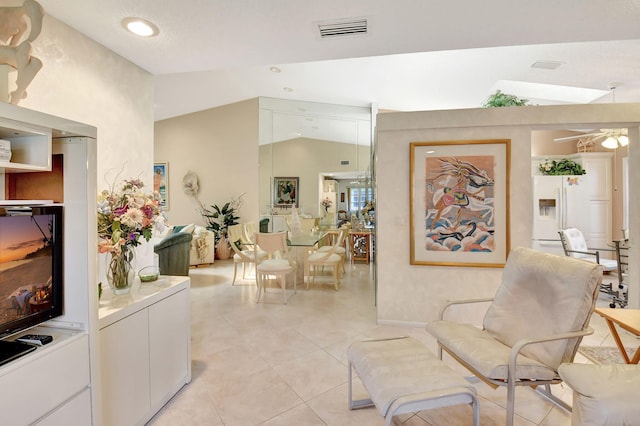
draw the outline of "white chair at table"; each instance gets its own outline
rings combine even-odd
[[[246,240],[244,237],[244,226],[240,224],[229,226],[227,230],[228,238],[231,246],[234,252],[233,261],[234,259],[234,274],[232,282],[232,285],[235,285],[237,273],[238,264],[242,264],[243,271],[242,274],[242,278],[246,280],[246,271],[252,267],[255,269],[256,259],[261,260],[266,257],[266,252],[258,251],[256,257],[255,248],[253,245],[246,245]],[[239,248],[237,244],[238,240],[240,242],[243,248]]]
[[[346,272],[345,268],[346,258],[346,246],[345,241],[349,228],[349,227],[345,225],[338,230],[338,236],[333,240],[333,245],[322,246],[316,251],[320,253],[331,251],[335,253],[339,254],[342,260],[342,273]]]
[[[564,252],[566,256],[592,261],[603,266],[604,272],[617,271],[617,260],[603,258],[601,252],[609,252],[613,253],[615,250],[611,248],[592,248],[587,246],[587,243],[582,232],[575,228],[566,228],[566,229],[559,231]]]
[[[306,288],[308,291],[310,282],[314,284],[317,273],[317,268],[320,267],[328,266],[333,268],[333,282],[336,292],[339,288],[339,278],[343,260],[342,256],[338,253],[338,249],[341,248],[341,242],[344,240],[346,232],[346,228],[340,228],[338,237],[332,246],[324,246],[329,248],[322,251],[319,250],[309,255],[305,262],[305,272],[307,272],[311,275],[307,281]],[[311,266],[313,269],[313,274],[310,270]]]
[[[565,255],[571,257],[589,261],[596,263],[602,266],[605,273],[618,271],[618,264],[617,260],[604,258],[602,256],[602,252],[609,252],[614,253],[616,249],[610,248],[589,248],[582,232],[575,228],[567,228],[559,232],[558,230]],[[610,282],[603,282],[600,286],[600,291],[613,296],[618,293]]]
[[[266,287],[271,277],[275,277],[280,280],[280,286],[282,290],[283,303],[287,304],[286,293],[286,276],[290,273],[293,277],[294,294],[297,290],[296,275],[295,271],[297,266],[295,261],[289,257],[289,250],[286,239],[287,232],[278,232],[276,233],[256,233],[254,238],[256,246],[255,250],[259,252],[260,250],[266,252],[266,259],[257,262],[256,269],[256,280],[257,284],[256,303],[259,303],[263,289],[266,296]]]

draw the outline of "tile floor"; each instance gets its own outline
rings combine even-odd
[[[435,349],[435,343],[423,328],[376,326],[373,285],[370,266],[362,264],[348,266],[340,291],[336,292],[327,278],[326,284],[318,284],[307,292],[300,284],[296,294],[289,290],[287,305],[281,305],[281,291],[273,288],[267,293],[265,303],[255,304],[255,286],[252,280],[240,280],[232,287],[233,261],[216,261],[213,266],[191,269],[192,380],[148,423],[153,426],[176,425],[271,425],[384,425],[383,419],[375,408],[350,411],[347,406],[347,370],[346,349],[351,342],[361,339],[394,335],[412,335]],[[516,393],[516,425],[545,425],[562,426],[570,424],[570,415],[542,398],[528,388],[517,388]],[[410,426],[436,425],[471,425],[471,409],[467,406],[456,406],[396,417],[394,423]],[[482,425],[504,425],[506,392],[503,387],[495,390],[470,377],[478,390]],[[616,346],[604,322],[599,316],[593,315],[591,323],[596,332],[582,341],[588,345]],[[554,393],[571,404],[571,390],[562,384],[554,386]],[[355,385],[355,398],[365,398],[364,388],[359,383]],[[630,335],[623,335],[629,346],[638,346],[638,340]],[[450,365],[467,375],[466,371],[448,359]],[[602,297],[597,304],[606,307],[609,302]],[[589,362],[578,353],[575,362]]]

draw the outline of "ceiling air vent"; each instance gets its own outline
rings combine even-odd
[[[340,163],[340,165],[350,165],[350,161],[348,160],[341,160]]]
[[[353,19],[336,21],[326,21],[318,24],[321,38],[328,38],[346,36],[367,34],[367,20],[364,18],[357,18]]]

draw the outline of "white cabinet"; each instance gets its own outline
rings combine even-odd
[[[42,327],[38,327],[29,331],[33,333],[53,335],[54,341],[23,357],[4,366],[0,371],[0,387],[2,394],[0,401],[1,423],[8,425],[25,425],[47,418],[47,414],[70,401],[74,401],[77,396],[88,390],[90,379],[89,359],[87,355],[89,348],[89,340],[87,334]],[[91,413],[90,404],[82,409]]]
[[[190,345],[188,329],[190,323],[187,290],[183,290],[170,297],[162,300],[149,307],[149,349],[150,387],[151,391],[150,398],[151,405],[154,412],[160,409],[186,381],[185,375],[190,362],[190,358],[188,349]]]
[[[136,281],[129,295],[117,296],[105,293],[100,308],[100,357],[102,385],[102,402],[103,422],[104,426],[134,425],[146,423],[179,389],[191,380],[189,300],[189,278],[162,276],[157,282],[141,284]]]
[[[38,426],[84,426],[92,424],[91,399],[90,390],[86,389],[78,395],[55,410],[42,420],[35,423]]]
[[[103,424],[108,425],[135,425],[138,419],[143,418],[150,409],[149,372],[148,314],[146,308],[100,330],[100,354],[103,407]]]

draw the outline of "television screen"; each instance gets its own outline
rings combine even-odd
[[[0,337],[6,336],[53,318],[63,314],[63,283],[62,206],[49,206],[15,207],[0,206]]]

